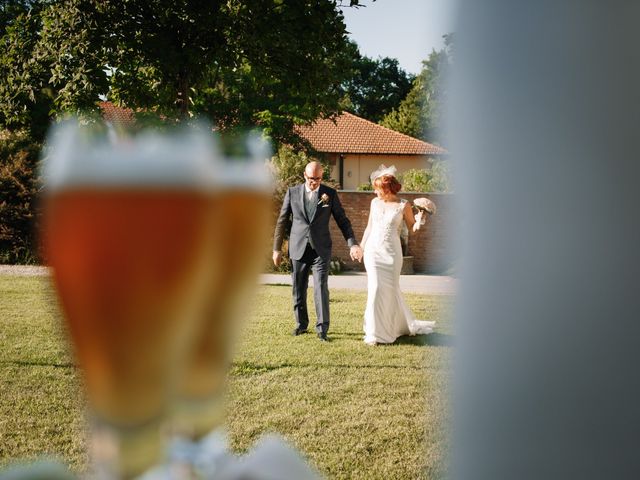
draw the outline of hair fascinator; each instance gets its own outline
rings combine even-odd
[[[370,178],[372,184],[375,179],[387,175],[396,176],[397,168],[393,165],[388,167],[383,164],[381,164],[378,169],[371,173]]]

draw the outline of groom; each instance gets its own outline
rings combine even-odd
[[[289,255],[292,262],[293,304],[296,326],[293,332],[295,336],[306,333],[309,321],[307,309],[307,292],[309,271],[311,270],[314,278],[314,301],[317,318],[316,329],[318,337],[321,341],[327,341],[327,333],[330,321],[329,306],[328,275],[332,243],[329,231],[329,219],[333,216],[349,246],[352,260],[361,260],[362,251],[355,238],[351,224],[345,213],[335,190],[321,184],[323,169],[319,162],[314,161],[306,165],[304,173],[305,183],[289,188],[287,192],[275,227],[273,253],[273,262],[278,267],[282,260],[281,250],[286,226],[291,217],[292,224],[289,242]]]

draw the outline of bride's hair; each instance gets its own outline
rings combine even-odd
[[[397,194],[401,189],[401,185],[394,175],[383,175],[376,178],[373,183],[374,188],[379,188],[385,193],[390,193]]]

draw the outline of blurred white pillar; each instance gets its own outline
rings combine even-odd
[[[454,375],[454,438],[452,478],[483,480],[640,478],[640,293],[640,53],[640,3],[629,1],[563,1],[543,0],[528,2],[470,0],[459,2],[450,132],[464,227],[459,234],[464,257],[457,315],[457,345]]]

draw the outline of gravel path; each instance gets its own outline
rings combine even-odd
[[[0,275],[7,275],[30,276],[42,276],[48,274],[48,267],[42,266],[8,265],[0,265]]]
[[[458,280],[448,276],[433,276],[416,274],[414,275],[401,275],[400,280],[401,291],[406,292],[432,294],[455,295],[458,288]],[[358,290],[367,291],[367,276],[362,272],[354,273],[329,276],[329,288]],[[0,275],[33,276],[43,276],[49,274],[49,268],[42,266],[0,265]],[[262,274],[259,281],[263,284],[291,284],[291,275]],[[312,277],[309,284],[313,285]]]

